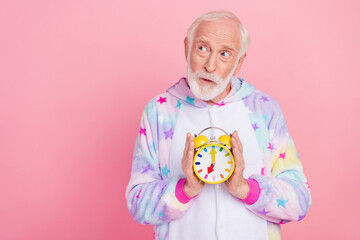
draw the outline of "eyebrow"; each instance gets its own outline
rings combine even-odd
[[[202,42],[209,43],[209,40],[203,36],[202,36],[198,38],[197,37],[196,42]]]
[[[197,37],[196,42],[201,42],[209,44],[210,41],[206,38],[202,36],[198,38]],[[223,48],[229,49],[235,51],[236,51],[235,47],[233,45],[225,44],[221,46],[225,47]]]

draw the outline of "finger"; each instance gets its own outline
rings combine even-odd
[[[237,168],[238,167],[244,167],[243,155],[239,148],[237,148],[233,150],[234,160],[235,158],[235,165],[236,163],[235,167]]]
[[[190,133],[187,133],[186,135],[186,139],[184,151],[183,155],[186,155],[187,151],[188,153],[189,143],[189,137]]]
[[[234,131],[231,136],[231,138],[232,148],[236,147],[234,146],[236,143],[235,137],[236,131]]]
[[[188,142],[188,146],[186,156],[188,165],[190,166],[188,167],[192,169],[192,166],[194,154],[194,148],[195,142],[194,144],[194,139],[190,133],[189,132]]]
[[[191,134],[190,132],[189,134],[189,141],[193,146],[195,144],[194,139],[194,138]]]
[[[240,151],[242,152],[242,144],[240,138],[239,138],[237,130],[234,132],[236,132],[235,135],[235,141],[236,141]]]
[[[192,133],[188,133],[188,138],[189,144],[194,144],[194,137],[190,134]]]
[[[236,139],[235,137],[237,143],[238,149],[237,148],[238,152],[239,158],[241,162],[242,166],[244,164],[243,161],[244,161],[243,156],[243,146],[238,135],[237,135]]]
[[[233,151],[234,155],[239,155],[240,158],[242,156],[240,156],[242,153],[242,146],[240,141],[236,132],[234,132],[234,139],[232,143],[233,147]]]
[[[233,135],[234,137],[234,139],[238,145],[240,142],[240,140],[238,135],[238,131],[236,130],[235,130]]]
[[[190,133],[189,142],[188,149],[188,153],[189,161],[192,161],[193,160],[194,152],[194,148],[195,142],[194,144],[194,139],[191,135]]]
[[[189,143],[188,139],[189,137],[189,133],[187,133],[187,134],[184,150],[182,160],[182,164],[184,172],[186,171],[184,170],[188,168],[188,167],[187,164],[188,166],[188,161],[187,157],[188,159],[187,155],[189,147]]]
[[[232,149],[231,149],[233,153],[233,154],[237,151],[238,147],[236,142],[234,139],[231,143],[232,145]]]
[[[237,150],[238,149],[239,149],[238,143],[236,139],[236,131],[234,131],[234,132],[231,139],[232,148],[233,152]]]
[[[242,161],[242,153],[241,153],[239,144],[236,140],[236,134],[234,134],[234,139],[232,145],[233,143],[233,148],[232,150],[235,162],[235,172],[233,173],[236,173],[244,167],[244,165]]]

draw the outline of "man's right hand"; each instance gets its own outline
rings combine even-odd
[[[198,178],[195,174],[193,169],[194,147],[195,143],[194,142],[194,137],[189,133],[187,133],[186,141],[182,161],[182,169],[186,177],[186,180],[184,186],[184,190],[187,196],[192,197],[200,193],[203,188],[205,183]]]

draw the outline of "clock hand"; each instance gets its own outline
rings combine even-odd
[[[217,153],[215,149],[213,147],[211,151],[210,152],[210,153],[212,156],[212,164],[215,164],[215,154]]]
[[[207,168],[208,172],[208,174],[209,174],[214,171],[214,164],[211,164],[211,166]]]

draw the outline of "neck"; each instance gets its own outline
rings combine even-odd
[[[230,91],[231,89],[231,82],[229,82],[229,83],[223,92],[218,95],[218,96],[211,100],[205,101],[207,104],[212,105],[216,105],[214,104],[220,101],[226,97]]]

